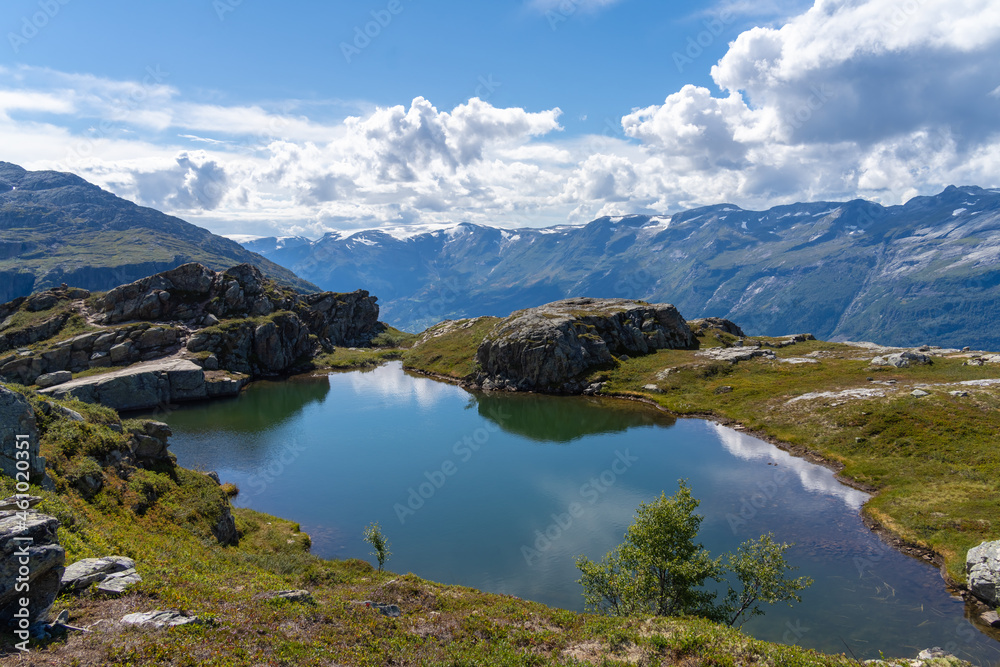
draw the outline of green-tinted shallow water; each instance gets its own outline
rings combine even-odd
[[[939,645],[977,664],[1000,665],[1000,645],[965,620],[963,602],[948,595],[935,568],[889,549],[860,522],[859,509],[868,496],[838,483],[829,470],[793,457],[764,442],[704,420],[675,420],[643,405],[620,401],[528,395],[473,395],[457,387],[407,375],[397,363],[371,370],[253,385],[237,399],[180,408],[164,418],[174,430],[171,447],[182,466],[215,471],[241,488],[236,504],[299,521],[313,539],[313,552],[328,558],[370,558],[361,530],[372,521],[379,521],[393,545],[389,570],[521,597],[568,609],[583,609],[574,558],[581,553],[597,559],[619,542],[639,503],[676,490],[678,477],[688,479],[705,518],[701,540],[714,554],[735,549],[741,541],[772,530],[780,541],[796,542],[789,559],[816,582],[795,608],[776,607],[744,626],[753,636],[840,653],[848,646],[860,659],[886,656],[913,657],[923,648]]]

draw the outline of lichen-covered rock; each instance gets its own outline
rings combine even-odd
[[[155,628],[174,627],[191,623],[196,623],[199,619],[194,616],[187,616],[176,610],[154,610],[149,612],[134,613],[124,616],[121,620],[122,624],[130,625],[145,626]]]
[[[518,312],[499,323],[485,338],[477,350],[477,360],[481,369],[476,381],[487,389],[524,390],[569,393],[579,393],[587,387],[580,379],[590,370],[613,363],[615,356],[644,354],[663,348],[697,348],[697,340],[674,306],[619,299],[574,298]]]
[[[966,571],[968,577],[968,584],[971,591],[978,598],[994,606],[1000,606],[1000,541],[985,542],[967,552]]]
[[[6,512],[0,515],[0,625],[5,626],[21,611],[21,598],[27,598],[30,622],[46,620],[53,602],[58,595],[65,562],[65,550],[58,544],[57,531],[60,522],[53,517],[30,511],[25,516]],[[17,591],[18,577],[26,576],[28,591]]]

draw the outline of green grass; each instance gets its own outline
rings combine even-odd
[[[476,371],[475,351],[486,335],[501,319],[493,317],[481,317],[473,319],[442,323],[427,330],[422,337],[425,342],[416,344],[403,355],[404,367],[411,368],[457,379],[466,379]]]
[[[326,368],[339,370],[375,367],[387,361],[402,358],[403,350],[393,348],[385,349],[369,348],[336,348],[333,352],[319,354],[314,359],[315,366],[320,369]]]
[[[933,365],[904,368],[870,368],[869,361],[877,354],[837,343],[810,341],[774,350],[778,357],[800,357],[813,352],[823,353],[818,364],[795,365],[760,359],[734,364],[711,361],[689,350],[668,350],[629,359],[612,369],[596,370],[590,380],[607,380],[602,394],[643,398],[679,415],[710,416],[738,422],[755,433],[817,454],[844,467],[841,475],[878,493],[863,509],[866,515],[908,542],[942,555],[948,575],[956,582],[964,582],[965,551],[983,541],[1000,539],[1000,449],[995,445],[1000,426],[1000,388],[963,387],[971,396],[959,399],[946,393],[956,387],[930,388],[931,395],[920,399],[909,396],[913,386],[1000,377],[1000,366],[963,366],[964,359],[935,358]],[[448,334],[425,342],[403,357],[407,366],[460,378],[470,373],[481,334]],[[886,397],[857,400],[821,399],[789,403],[789,399],[808,393],[872,387],[886,390]],[[734,337],[710,331],[700,338],[703,349],[731,344]],[[868,381],[897,380],[896,389]],[[676,369],[661,379],[656,376],[665,369]],[[722,387],[732,387],[730,392],[716,393]],[[657,391],[645,390],[646,385],[657,385]]]
[[[150,469],[135,469],[124,478],[111,466],[103,468],[105,487],[89,501],[80,496],[64,472],[88,456],[92,462],[120,444],[129,430],[142,426],[136,419],[122,423],[112,410],[66,401],[67,407],[80,410],[89,421],[75,425],[40,412],[41,452],[52,461],[56,491],[31,490],[44,498],[38,509],[60,519],[59,537],[70,561],[113,554],[134,558],[143,581],[121,599],[104,599],[90,592],[59,597],[54,608],[69,610],[69,623],[92,631],[32,643],[33,659],[48,665],[203,665],[232,667],[246,665],[505,665],[622,664],[637,658],[650,665],[688,664],[743,665],[848,665],[846,658],[758,641],[733,630],[698,619],[614,619],[559,610],[515,598],[430,582],[412,574],[376,573],[368,562],[323,560],[309,553],[310,538],[294,522],[240,508],[233,512],[241,539],[237,547],[222,547],[210,536],[210,527],[226,504],[225,490],[205,475],[164,463]],[[126,628],[115,623],[123,614],[153,609],[176,609],[201,617],[201,624],[160,631]],[[311,602],[263,601],[261,593],[302,588],[311,592]],[[358,603],[365,600],[400,605],[404,616],[390,619]],[[0,475],[0,495],[14,492],[12,480]],[[0,644],[10,647],[14,636],[0,632]],[[39,409],[42,399],[17,386]]]

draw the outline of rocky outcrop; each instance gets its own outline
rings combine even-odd
[[[0,352],[31,345],[51,337],[60,331],[72,314],[69,310],[65,310],[34,324],[9,331],[3,331],[11,326],[9,318],[18,311],[30,313],[42,312],[54,308],[61,303],[79,300],[90,296],[90,291],[68,287],[64,284],[59,287],[39,292],[27,297],[21,297],[0,306]]]
[[[0,512],[0,625],[5,626],[22,611],[22,597],[28,600],[27,612],[30,623],[46,620],[50,609],[59,592],[65,561],[65,550],[58,544],[57,531],[59,523],[56,518],[32,511],[22,514]],[[27,582],[27,590],[17,590],[17,584]]]
[[[30,483],[41,484],[46,481],[45,466],[45,458],[39,455],[39,441],[34,410],[25,397],[0,385],[0,468],[5,476],[15,478],[19,472],[26,473]],[[18,461],[22,462],[19,468]]]
[[[164,357],[180,350],[181,330],[175,327],[154,326],[149,323],[138,323],[130,326],[87,333],[53,344],[38,352],[20,352],[0,358],[0,377],[7,381],[28,384],[38,383],[43,376],[69,372],[79,372],[90,369],[125,365]]]
[[[236,320],[223,327],[213,327],[193,334],[187,343],[187,348],[191,353],[210,352],[220,367],[236,372],[249,374],[254,376],[271,375],[288,371],[305,362],[315,349],[315,343],[307,326],[295,315],[286,312],[276,314],[263,324],[252,320]]]
[[[985,542],[967,552],[966,570],[970,592],[980,599],[995,607],[1000,606],[1000,541]]]
[[[122,624],[142,626],[159,629],[159,628],[174,627],[199,622],[198,617],[185,615],[179,611],[173,610],[154,610],[152,611],[128,614],[121,619]]]
[[[715,330],[742,338],[747,336],[739,326],[727,319],[715,317],[707,317],[687,321],[687,323],[695,335],[702,335],[710,330]]]
[[[285,310],[300,320],[305,328],[322,342],[332,345],[355,345],[365,342],[378,332],[378,300],[363,290],[345,294],[329,292],[303,295],[277,288],[254,266],[241,264],[218,274],[199,264],[191,263],[111,290],[98,303],[102,324],[113,324],[132,320],[153,321],[184,321],[194,325],[212,325],[222,320],[237,318],[259,318]]]
[[[592,370],[615,362],[615,356],[644,354],[663,348],[698,348],[697,340],[676,309],[669,304],[650,304],[632,300],[576,298],[560,301],[515,313],[498,324],[485,338],[477,350],[477,361],[482,369],[476,381],[485,389],[523,390],[579,394],[587,387],[581,376]]]
[[[234,377],[224,372],[206,373],[201,367],[189,360],[181,359],[169,359],[142,363],[119,370],[100,375],[80,378],[38,392],[56,398],[72,397],[85,402],[98,403],[119,410],[135,410],[146,409],[170,403],[204,399],[212,397],[236,395],[249,378],[238,376]]]

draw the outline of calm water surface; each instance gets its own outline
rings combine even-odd
[[[775,607],[743,628],[756,637],[840,653],[848,646],[860,658],[887,656],[912,657],[923,648],[939,645],[977,664],[1000,665],[1000,645],[965,620],[963,602],[948,595],[935,568],[891,550],[863,526],[858,511],[868,496],[837,483],[830,471],[791,456],[760,440],[704,420],[675,420],[645,406],[621,401],[527,395],[472,394],[457,387],[407,375],[397,362],[371,371],[254,384],[237,399],[180,408],[165,419],[174,430],[171,448],[183,466],[216,472],[241,488],[236,504],[299,521],[321,557],[371,559],[361,537],[365,525],[378,520],[391,542],[390,570],[578,610],[584,605],[573,558],[582,553],[596,560],[619,543],[640,502],[676,492],[678,478],[686,478],[701,503],[703,544],[714,553],[735,549],[740,542],[772,530],[778,540],[796,543],[788,559],[816,581],[796,607]]]

